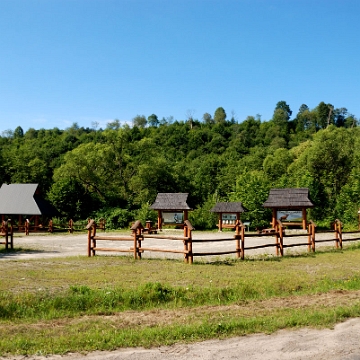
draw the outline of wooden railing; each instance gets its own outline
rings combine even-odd
[[[87,226],[88,232],[88,256],[95,256],[97,251],[103,251],[126,252],[133,253],[134,259],[141,259],[141,255],[145,251],[183,254],[185,262],[192,264],[194,257],[215,256],[231,254],[235,254],[237,258],[244,259],[246,251],[270,247],[274,247],[276,256],[284,256],[284,249],[301,246],[307,246],[309,252],[315,252],[316,243],[327,242],[335,242],[335,248],[342,248],[343,241],[351,241],[360,240],[360,231],[342,232],[342,223],[338,220],[334,221],[333,230],[316,232],[316,225],[313,221],[309,221],[306,233],[287,234],[284,225],[278,220],[276,226],[261,233],[245,233],[246,226],[238,219],[235,225],[235,233],[232,237],[217,239],[193,239],[192,233],[195,229],[187,219],[184,224],[184,231],[183,236],[173,236],[162,234],[148,234],[146,230],[142,225],[140,221],[136,221],[131,228],[131,236],[97,236],[96,231],[97,227],[95,221],[91,220]],[[219,243],[221,242],[234,242],[234,249],[225,249],[221,251],[205,251],[197,250],[197,244],[212,243]],[[162,239],[165,241],[178,241],[183,243],[183,248],[169,248],[167,249],[145,245],[144,247],[145,242],[151,242],[151,239]],[[99,247],[97,243],[102,240],[131,243],[130,247]],[[328,238],[317,239],[315,234],[328,234],[332,234],[332,237]],[[255,238],[260,239],[264,238],[264,243],[258,244],[251,244],[251,240]],[[306,240],[302,242],[291,243],[291,238],[305,238]],[[345,234],[359,234],[359,237],[344,239]]]

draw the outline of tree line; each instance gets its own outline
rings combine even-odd
[[[197,228],[214,228],[216,219],[209,211],[217,201],[241,201],[249,211],[241,216],[244,221],[250,221],[254,227],[268,225],[270,218],[269,210],[262,207],[271,188],[298,187],[307,187],[316,208],[309,210],[309,217],[316,221],[326,223],[337,218],[354,226],[357,222],[357,213],[360,203],[360,136],[357,118],[345,108],[337,108],[322,101],[314,110],[303,104],[293,119],[290,107],[285,101],[279,101],[275,107],[272,119],[263,122],[260,116],[248,116],[243,122],[238,122],[233,114],[229,119],[223,107],[217,108],[213,115],[205,113],[201,119],[195,119],[191,114],[184,120],[178,121],[171,117],[159,119],[155,114],[134,116],[131,125],[121,123],[117,120],[108,123],[105,129],[79,127],[76,123],[64,130],[56,128],[24,131],[21,127],[3,132],[0,138],[0,183],[38,183],[44,195],[61,213],[64,218],[80,219],[105,217],[110,227],[126,227],[134,219],[156,219],[156,214],[148,209],[159,192],[189,192],[189,204],[194,208],[189,217]]]

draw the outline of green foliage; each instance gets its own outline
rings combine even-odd
[[[154,225],[157,221],[157,212],[153,211],[155,210],[150,209],[150,204],[148,203],[143,203],[140,209],[134,211],[134,220],[140,220],[143,226],[145,227],[146,221],[150,220],[151,221],[152,221]]]
[[[227,116],[225,111],[222,107],[218,107],[220,108],[217,108],[214,114],[214,122],[217,123],[221,123],[225,122]]]
[[[74,221],[87,218],[92,210],[96,207],[97,199],[92,197],[76,179],[72,178],[62,178],[58,181],[54,182],[48,194],[48,198],[63,216],[69,219],[73,219]]]
[[[92,214],[92,217],[98,220],[102,218],[106,219],[106,228],[115,230],[118,229],[127,229],[131,226],[131,222],[135,220],[133,212],[126,209],[111,207],[112,208],[107,208],[100,210],[98,210]]]
[[[198,207],[189,213],[189,220],[194,227],[198,230],[208,230],[216,228],[217,220],[217,214],[210,212],[211,208],[215,205],[216,201],[215,197],[209,197],[207,201],[205,202],[203,206]]]
[[[268,226],[271,219],[271,212],[267,209],[263,208],[262,205],[267,199],[271,185],[262,171],[245,171],[239,175],[237,179],[235,191],[231,194],[230,199],[232,201],[241,201],[248,211],[242,217],[243,220],[251,221],[251,226],[255,228],[260,227]]]
[[[219,199],[249,202],[250,213],[246,215],[256,223],[267,223],[269,214],[261,206],[270,187],[308,187],[316,207],[310,211],[311,218],[317,222],[335,217],[355,223],[359,201],[356,177],[359,172],[360,154],[360,135],[357,118],[344,107],[335,108],[332,104],[322,102],[313,110],[303,103],[294,119],[290,120],[292,112],[286,101],[278,101],[272,119],[268,121],[261,121],[259,116],[248,116],[243,122],[227,121],[225,110],[221,107],[217,108],[213,118],[209,113],[205,113],[201,122],[189,115],[187,121],[175,121],[171,116],[160,120],[153,114],[147,118],[143,115],[135,116],[131,127],[116,120],[109,123],[105,130],[97,130],[79,127],[76,123],[64,130],[29,129],[25,134],[20,127],[3,133],[0,139],[0,181],[10,183],[38,183],[43,195],[50,199],[66,218],[85,219],[91,214],[96,215],[104,208],[125,209],[124,212],[142,211],[146,214],[145,207],[153,202],[158,192],[187,192],[195,215],[199,216],[198,227],[203,228],[211,227],[212,221],[206,220],[207,203],[216,195]],[[114,227],[125,224],[127,220],[114,220]],[[253,183],[255,174],[259,174],[262,179]],[[239,184],[247,190],[241,192]],[[254,194],[254,200],[246,194]]]

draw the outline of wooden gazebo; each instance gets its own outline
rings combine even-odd
[[[183,226],[184,222],[188,219],[188,211],[192,210],[187,202],[188,193],[158,193],[155,202],[149,208],[158,211],[158,229],[161,230],[163,225],[174,225]]]
[[[236,221],[240,219],[240,214],[248,210],[243,206],[241,202],[219,202],[209,211],[211,212],[218,213],[219,217],[218,224],[219,231],[222,231],[223,228],[235,228]]]
[[[272,227],[275,227],[277,220],[281,220],[284,225],[294,225],[300,226],[305,230],[307,226],[306,209],[314,206],[309,197],[309,192],[308,188],[287,188],[283,189],[271,189],[267,200],[263,205],[263,207],[272,209]]]
[[[59,215],[58,211],[48,202],[42,198],[37,184],[3,184],[0,189],[0,213],[2,220],[7,220],[7,217],[12,216],[17,216],[19,229],[24,226],[23,219],[24,215],[30,221],[34,221],[34,227],[35,231],[41,226],[45,219],[50,219],[55,216]]]

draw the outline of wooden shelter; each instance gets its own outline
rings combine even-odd
[[[272,209],[272,227],[274,228],[277,220],[281,220],[284,225],[294,225],[301,226],[305,230],[307,226],[306,209],[314,206],[309,197],[309,192],[308,188],[287,188],[283,189],[271,189],[267,200],[263,205],[263,207]]]
[[[149,208],[158,211],[158,229],[161,230],[163,225],[183,225],[186,220],[188,220],[188,211],[192,210],[187,203],[188,193],[158,193],[155,202]]]
[[[37,184],[3,184],[0,189],[0,214],[3,221],[9,216],[18,216],[18,225],[19,229],[25,226],[23,223],[23,216],[27,216],[29,221],[34,221],[34,227],[37,231],[41,226],[45,219],[44,218],[50,219],[54,216],[58,216],[59,214],[57,210],[48,202],[42,198]]]
[[[218,227],[220,232],[224,228],[235,228],[238,219],[240,221],[240,214],[248,210],[243,206],[241,202],[219,202],[209,211],[219,214]]]

